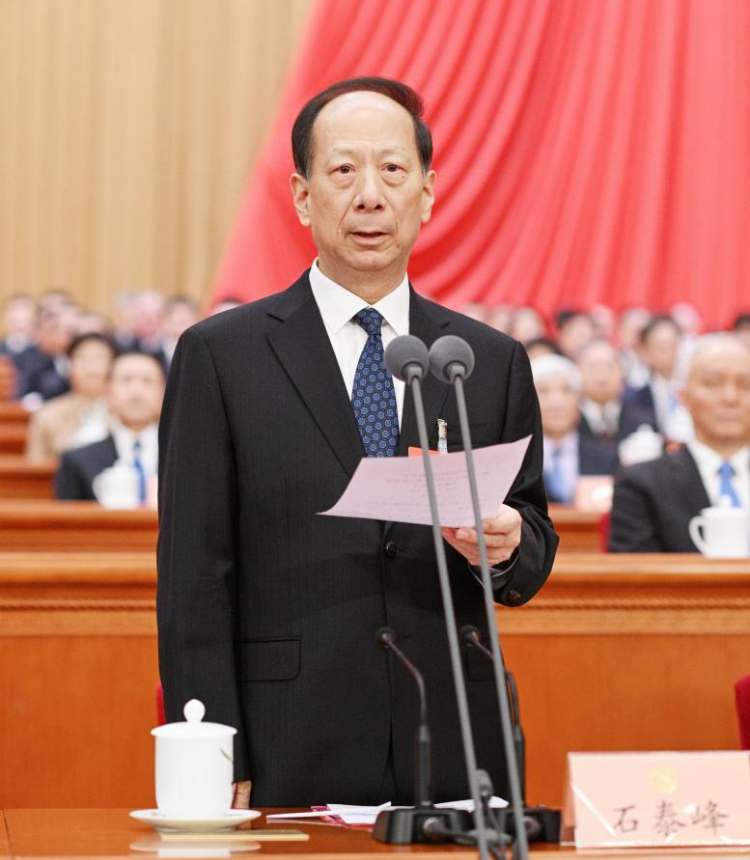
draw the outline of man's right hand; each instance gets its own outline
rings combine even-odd
[[[232,805],[232,809],[248,809],[249,807],[251,790],[251,782],[250,780],[234,783],[234,795]]]

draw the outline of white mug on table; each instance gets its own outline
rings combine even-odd
[[[704,556],[716,558],[738,558],[750,556],[750,514],[746,508],[719,505],[719,506],[704,508],[698,516],[692,518],[689,523],[689,534],[696,546]]]

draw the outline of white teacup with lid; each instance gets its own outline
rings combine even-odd
[[[194,699],[185,704],[184,713],[186,721],[168,724],[153,729],[151,733],[156,737],[155,776],[157,805],[161,813],[174,818],[209,818],[224,815],[230,811],[233,797],[233,749],[235,728],[217,723],[202,722],[206,709],[200,700]]]

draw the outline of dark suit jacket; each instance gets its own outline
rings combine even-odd
[[[62,500],[96,500],[93,488],[93,479],[107,468],[113,466],[117,459],[117,452],[113,437],[111,435],[101,441],[70,450],[63,454],[60,465],[55,477],[55,498]]]
[[[672,552],[689,553],[698,551],[689,535],[688,526],[689,520],[710,504],[708,496],[693,457],[686,447],[666,455],[655,460],[638,464],[620,470],[615,481],[608,550],[616,552]]]
[[[638,389],[630,389],[625,392],[623,399],[623,406],[620,419],[621,424],[626,423],[630,432],[634,432],[643,424],[647,424],[659,433],[660,431],[657,420],[655,403],[650,383]],[[629,434],[625,433],[623,437]]]
[[[39,393],[43,399],[47,400],[66,393],[70,391],[70,384],[68,378],[59,373],[55,364],[54,357],[35,347],[23,354],[18,364],[20,378],[19,387],[21,396],[34,392]]]
[[[431,529],[412,525],[316,515],[336,503],[364,453],[347,390],[306,275],[284,292],[200,322],[183,334],[174,356],[164,402],[160,432],[160,511],[158,605],[160,665],[168,720],[181,720],[184,703],[194,696],[206,703],[208,719],[235,726],[235,779],[253,779],[252,804],[303,806],[335,799],[369,804],[381,785],[392,739],[396,780],[410,793],[418,702],[413,681],[376,643],[376,630],[386,623],[397,631],[402,648],[425,674],[435,752],[434,781],[437,798],[468,797]],[[429,344],[447,332],[465,337],[473,346],[478,364],[466,386],[476,446],[535,435],[509,500],[523,515],[521,551],[496,596],[507,605],[523,604],[537,592],[549,573],[558,539],[547,516],[541,476],[541,431],[538,407],[525,350],[506,336],[411,293],[410,331]],[[498,712],[491,670],[473,651],[465,655],[479,763],[493,774],[496,792],[506,790]],[[480,586],[463,557],[447,548],[457,620],[487,630]],[[432,448],[437,444],[436,418],[448,420],[450,447],[458,447],[458,415],[453,391],[432,376],[423,385]],[[398,454],[419,443],[411,396],[406,396]]]
[[[612,475],[618,465],[616,449],[610,442],[603,440],[591,431],[583,416],[579,425],[579,476]],[[554,488],[546,487],[546,493],[548,501],[556,503],[565,503],[569,500],[561,498],[554,492]]]

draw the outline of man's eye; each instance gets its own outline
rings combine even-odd
[[[353,168],[349,165],[343,165],[338,168],[338,172],[345,175],[350,173],[353,172]]]
[[[390,163],[386,165],[386,171],[390,173],[395,173],[400,171],[401,169],[399,165],[391,163]]]

